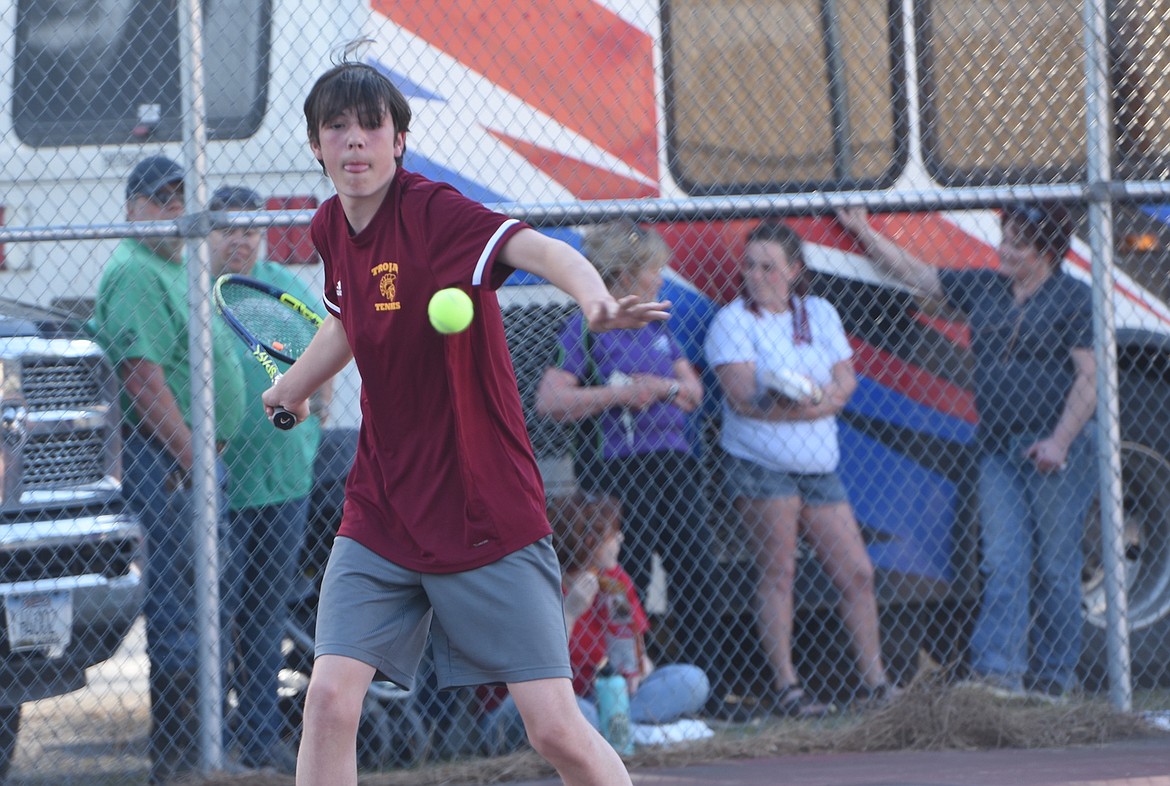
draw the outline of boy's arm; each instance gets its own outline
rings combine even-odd
[[[271,417],[276,407],[282,407],[292,412],[300,422],[310,415],[309,397],[347,365],[353,357],[342,325],[336,317],[328,315],[303,354],[278,381],[275,385],[263,393],[262,398],[267,414]]]
[[[522,229],[507,240],[500,252],[500,260],[514,268],[542,277],[572,297],[580,306],[592,332],[602,332],[614,329],[643,327],[647,322],[668,320],[670,302],[642,301],[636,296],[630,296],[617,300],[611,295],[593,265],[582,255],[566,243],[546,236],[532,229]]]
[[[330,415],[330,409],[333,399],[333,391],[334,387],[332,378],[317,389],[315,393],[309,397],[309,406],[311,413],[317,415],[320,425],[324,425],[327,422]]]

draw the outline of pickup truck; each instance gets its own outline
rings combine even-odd
[[[110,657],[119,647],[141,609],[144,534],[137,519],[121,500],[121,438],[117,379],[97,345],[85,337],[80,324],[58,312],[0,299],[0,603],[0,784],[5,780],[19,729],[22,703],[78,690],[86,684],[86,669]]]

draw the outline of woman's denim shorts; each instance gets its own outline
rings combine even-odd
[[[848,496],[837,472],[802,474],[770,469],[754,462],[727,454],[722,460],[727,494],[732,498],[774,499],[798,496],[808,506],[821,506],[848,502]]]

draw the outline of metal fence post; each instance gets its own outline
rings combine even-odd
[[[219,491],[216,473],[215,428],[210,295],[210,260],[206,243],[207,223],[204,219],[188,226],[187,243],[188,300],[190,309],[189,347],[192,372],[192,434],[194,457],[194,499],[200,500],[194,520],[196,595],[195,602],[200,646],[198,712],[200,719],[200,766],[204,772],[223,768],[222,719],[222,684],[220,648],[218,538]],[[184,112],[183,139],[188,168],[185,213],[204,217],[208,199],[206,149],[207,138],[203,67],[203,18],[200,0],[188,0],[180,6],[180,46]]]
[[[1124,561],[1122,492],[1117,354],[1114,306],[1114,280],[1112,196],[1109,191],[1111,150],[1106,9],[1104,0],[1086,0],[1084,10],[1086,121],[1086,168],[1089,238],[1092,265],[1097,401],[1098,455],[1102,549],[1105,573],[1108,664],[1111,703],[1121,711],[1132,707],[1132,693]]]

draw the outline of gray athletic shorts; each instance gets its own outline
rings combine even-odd
[[[807,474],[795,473],[769,469],[758,464],[726,453],[723,462],[727,490],[731,498],[743,497],[753,499],[776,499],[797,496],[808,506],[821,506],[848,502],[847,491],[836,472]]]
[[[425,574],[399,567],[349,538],[337,537],[323,579],[317,619],[315,655],[341,655],[367,663],[403,688],[412,689],[429,630],[438,685],[442,688],[571,676],[563,608],[560,569],[549,537],[483,567],[453,574]]]

